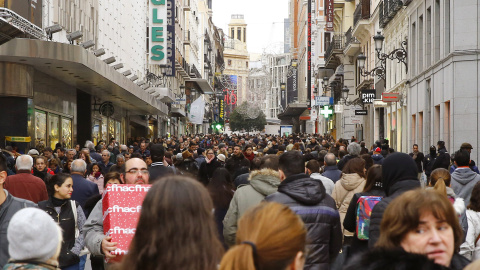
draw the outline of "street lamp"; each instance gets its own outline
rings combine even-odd
[[[401,62],[406,66],[406,71],[408,74],[407,53],[406,47],[407,45],[407,40],[401,42],[401,48],[397,48],[388,53],[382,53],[383,45],[385,38],[381,33],[381,31],[377,31],[377,34],[373,37],[375,44],[375,49],[377,54],[377,58],[380,60],[380,65],[376,67],[369,71],[365,71],[365,64],[367,57],[361,53],[357,56],[357,63],[360,70],[360,74],[364,77],[375,75],[384,80],[384,84],[386,85],[386,63],[387,59],[393,60],[397,60],[399,64]]]
[[[349,106],[352,105],[359,105],[363,107],[363,104],[361,99],[359,98],[354,99],[356,100],[350,101],[348,100],[349,88],[346,86],[344,86],[341,91],[342,93],[342,97],[345,105]]]

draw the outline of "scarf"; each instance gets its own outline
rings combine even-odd
[[[213,161],[215,159],[215,155],[212,159],[208,159],[208,157],[205,157],[205,160],[207,164],[210,164],[212,160]]]
[[[63,205],[69,201],[69,199],[59,199],[53,196],[51,198],[52,203],[55,207],[59,207]]]

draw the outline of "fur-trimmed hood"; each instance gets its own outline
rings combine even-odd
[[[278,187],[280,184],[280,178],[278,172],[271,169],[260,169],[262,170],[257,170],[250,173],[248,180],[250,181],[250,185],[258,192],[265,196],[267,196],[277,191]]]

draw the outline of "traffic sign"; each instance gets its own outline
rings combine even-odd
[[[333,98],[329,97],[320,96],[316,96],[315,99],[317,107],[318,106],[324,106],[328,105],[333,104]]]

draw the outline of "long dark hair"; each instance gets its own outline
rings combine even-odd
[[[231,180],[230,175],[227,169],[219,167],[214,172],[212,178],[207,186],[207,190],[209,191],[211,197],[215,208],[228,209],[230,202],[233,197],[234,190],[234,186]]]
[[[382,166],[377,164],[375,164],[369,168],[367,172],[366,183],[363,192],[367,192],[372,190],[373,189],[383,189],[382,186]]]
[[[364,172],[365,167],[365,163],[366,163],[364,159],[357,157],[348,161],[345,165],[342,171],[343,174],[348,174],[357,173],[360,177],[365,178],[366,178],[365,171]]]
[[[214,219],[212,202],[208,193],[201,183],[191,178],[180,176],[169,176],[155,183],[147,194],[144,201],[136,232],[130,245],[130,249],[119,268],[126,270],[180,269],[199,270],[216,270],[223,254],[223,248],[217,237],[217,229]]]
[[[469,206],[468,204],[467,208],[477,212],[480,212],[480,183],[477,183],[474,187],[472,191]]]
[[[46,181],[46,186],[48,194],[51,198],[55,193],[55,185],[60,186],[58,187],[62,186],[65,181],[69,178],[71,178],[70,174],[63,173],[59,173],[57,174],[47,178]]]

